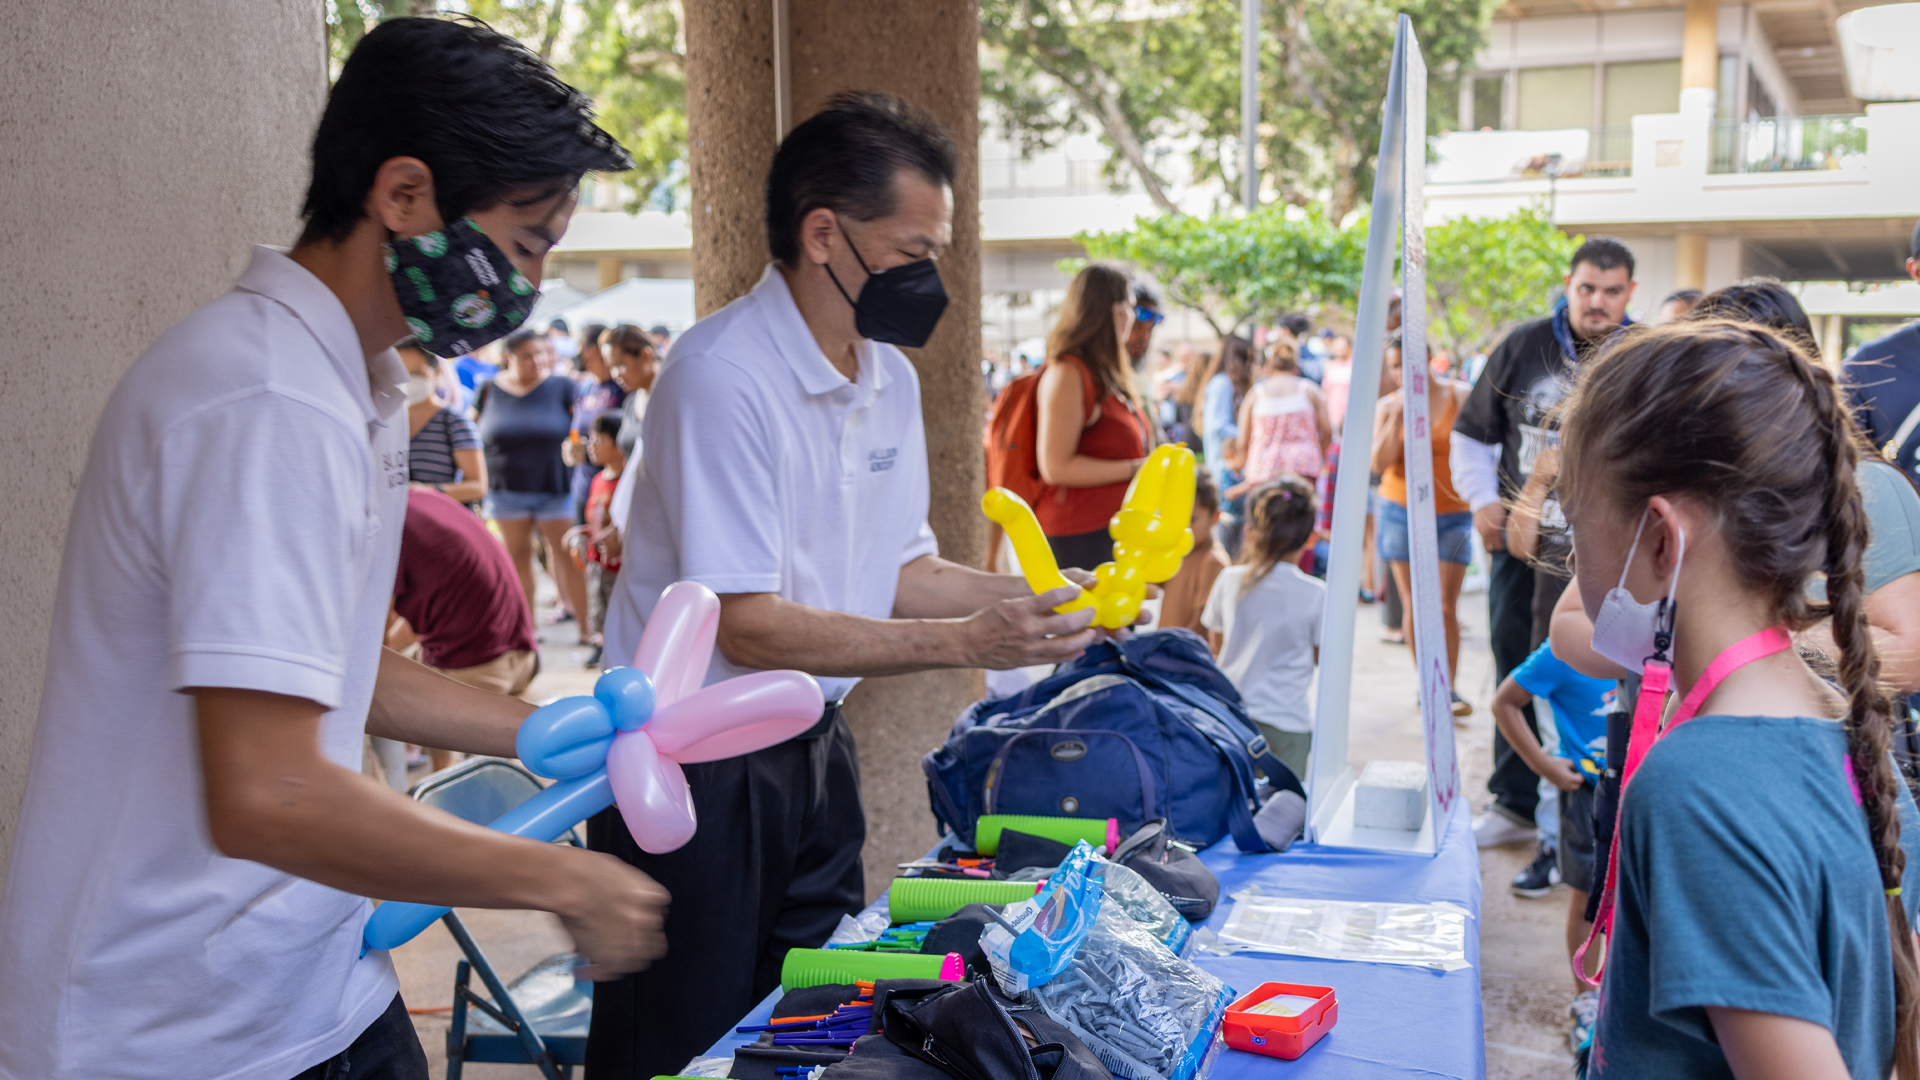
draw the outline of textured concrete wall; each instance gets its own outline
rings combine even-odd
[[[939,266],[952,303],[928,347],[909,352],[921,378],[932,483],[931,523],[946,557],[976,566],[984,560],[985,526],[977,508],[984,474],[981,447],[983,394],[980,383],[980,243],[978,209],[978,10],[972,0],[787,0],[793,117],[796,122],[814,113],[835,91],[873,88],[907,96],[943,122],[961,149],[961,163],[955,191],[954,244]],[[774,145],[773,0],[705,0],[688,6],[687,38],[694,279],[699,312],[710,312],[749,289],[765,264],[762,185]],[[860,745],[869,830],[866,852],[870,896],[885,887],[896,862],[923,854],[935,838],[919,761],[940,740],[959,710],[984,692],[979,671],[946,671],[866,681],[850,697],[848,711]]]
[[[0,75],[0,289],[0,327],[6,327],[8,356],[0,367],[0,572],[0,872],[4,873],[23,792],[46,653],[48,625],[67,519],[96,418],[117,378],[153,337],[183,315],[226,290],[245,263],[250,243],[291,243],[306,175],[306,144],[325,97],[326,73],[322,7],[311,0],[156,0],[133,7],[108,0],[75,0],[61,4],[0,2],[0,40],[8,44]]]
[[[953,246],[940,260],[941,276],[952,302],[933,339],[924,349],[908,351],[921,379],[931,478],[930,520],[945,558],[977,566],[984,562],[985,524],[978,507],[983,482],[980,294],[981,258],[978,204],[978,8],[971,0],[790,0],[791,71],[795,119],[811,115],[836,91],[871,88],[901,95],[927,110],[946,127],[961,151],[954,197]],[[866,681],[849,696],[848,714],[860,746],[869,827],[866,860],[869,895],[877,895],[894,873],[896,863],[921,856],[936,838],[919,759],[941,741],[958,712],[985,692],[980,671],[940,671]]]
[[[704,317],[752,289],[768,259],[764,228],[764,183],[777,142],[773,64],[773,0],[703,0],[685,5],[691,252],[697,314]]]

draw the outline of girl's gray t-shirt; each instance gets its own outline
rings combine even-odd
[[[1326,584],[1301,572],[1297,566],[1281,562],[1242,595],[1241,586],[1251,568],[1241,564],[1225,568],[1216,579],[1201,616],[1201,625],[1224,636],[1218,664],[1241,694],[1251,718],[1284,732],[1307,733],[1313,729],[1310,694],[1323,627]]]
[[[1700,716],[1680,726],[1653,746],[1628,787],[1620,818],[1618,899],[1589,1071],[1593,1077],[1732,1077],[1705,1009],[1716,1006],[1783,1015],[1820,1024],[1833,1033],[1850,1074],[1858,1080],[1882,1080],[1892,1066],[1894,993],[1889,929],[1881,884],[1864,812],[1853,798],[1845,766],[1845,736],[1838,722],[1807,718]],[[1902,783],[1899,808],[1907,860],[1902,895],[1910,921],[1920,897],[1920,815]]]

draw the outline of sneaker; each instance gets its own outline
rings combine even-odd
[[[1597,1018],[1599,1003],[1597,990],[1586,990],[1577,995],[1568,1007],[1568,1014],[1573,1021],[1568,1033],[1569,1046],[1577,1053],[1587,1043]]]
[[[1548,895],[1562,881],[1557,866],[1557,854],[1555,849],[1543,845],[1534,859],[1513,878],[1511,888],[1514,894],[1526,898],[1540,898]]]
[[[1539,834],[1536,826],[1517,822],[1497,809],[1490,809],[1475,817],[1472,826],[1477,848],[1485,848],[1536,839]]]
[[[1456,691],[1451,697],[1452,715],[1457,718],[1462,718],[1472,715],[1473,707],[1471,703],[1462,698]]]
[[[603,646],[599,644],[593,644],[587,657],[583,663],[583,668],[590,670],[598,670],[601,664],[603,653]]]

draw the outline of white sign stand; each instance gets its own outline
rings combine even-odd
[[[1408,16],[1400,15],[1390,71],[1356,325],[1351,387],[1336,486],[1316,721],[1310,764],[1308,840],[1321,845],[1432,856],[1459,800],[1460,786],[1451,719],[1451,693],[1440,599],[1426,344],[1424,201],[1426,71]],[[1413,597],[1408,598],[1415,639],[1428,784],[1428,811],[1419,832],[1354,826],[1354,770],[1347,764],[1354,635],[1369,467],[1393,260],[1390,246],[1397,218],[1402,225],[1402,370]]]

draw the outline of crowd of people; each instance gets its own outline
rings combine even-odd
[[[1457,672],[1461,638],[1456,609],[1470,565],[1485,572],[1496,679],[1493,798],[1472,825],[1478,845],[1535,844],[1537,855],[1511,882],[1516,895],[1539,899],[1567,886],[1567,954],[1581,954],[1603,905],[1628,903],[1622,889],[1603,890],[1632,718],[1654,637],[1636,622],[1655,615],[1660,591],[1629,590],[1628,557],[1586,558],[1622,578],[1575,590],[1573,521],[1580,509],[1595,521],[1634,502],[1616,488],[1695,495],[1687,510],[1649,508],[1636,533],[1673,517],[1694,518],[1696,558],[1726,559],[1750,617],[1771,612],[1840,693],[1870,690],[1844,654],[1870,641],[1880,683],[1900,704],[1850,703],[1851,723],[1873,722],[1877,735],[1848,734],[1849,744],[1893,742],[1901,774],[1920,783],[1920,742],[1906,703],[1920,681],[1920,500],[1913,485],[1920,413],[1920,331],[1910,328],[1859,349],[1835,384],[1793,291],[1760,277],[1712,292],[1678,289],[1656,305],[1657,332],[1633,325],[1634,255],[1620,240],[1595,235],[1578,247],[1546,315],[1513,328],[1488,355],[1458,365],[1434,350],[1428,388],[1441,599],[1449,674]],[[1042,414],[1041,521],[1062,564],[1090,568],[1110,557],[1111,539],[1092,525],[1110,515],[1139,461],[1155,442],[1188,441],[1202,456],[1193,527],[1198,543],[1166,590],[1158,623],[1203,633],[1278,757],[1303,775],[1312,738],[1311,694],[1325,604],[1325,540],[1352,370],[1351,339],[1328,328],[1313,336],[1304,315],[1221,340],[1211,353],[1183,345],[1148,371],[1137,348],[1130,381],[1121,342],[1138,342],[1152,289],[1138,283],[1129,304],[1124,268],[1094,263],[1074,279],[1038,375],[1041,388],[1066,388],[1056,416]],[[1412,592],[1398,301],[1391,316],[1369,457],[1368,580],[1361,601],[1385,600],[1386,641],[1412,643],[1401,599]],[[1576,971],[1569,1044],[1603,1072],[1593,1033],[1602,1008],[1592,980],[1601,953],[1593,949]],[[1803,392],[1763,404],[1715,402],[1706,371]],[[1627,1025],[1613,1033],[1615,1060],[1688,1061]],[[1762,435],[1766,423],[1811,425],[1815,435],[1792,470]],[[1800,564],[1728,531],[1783,535],[1798,520]],[[1670,449],[1658,460],[1612,431],[1619,424],[1672,423],[1648,441]],[[1824,585],[1850,569],[1861,572],[1858,599],[1820,603]],[[1590,370],[1636,372],[1613,393],[1580,389]],[[1585,477],[1576,487],[1565,427],[1585,434]],[[1882,844],[1880,870],[1898,897],[1900,852]],[[1665,381],[1663,409],[1630,410],[1651,393],[1630,380]],[[1905,786],[1887,785],[1869,818],[1886,821]],[[1673,524],[1673,551],[1661,570],[1674,588],[1685,527]],[[1306,341],[1326,342],[1313,378],[1300,363]],[[1839,646],[1835,620],[1863,620],[1854,645]],[[1759,475],[1785,483],[1777,503],[1763,508]],[[1706,358],[1692,378],[1648,368]],[[1837,505],[1834,483],[1858,491],[1859,513]],[[1793,506],[1790,492],[1812,500],[1820,476],[1828,506]],[[1707,971],[1746,975],[1746,969],[1716,956]],[[1806,600],[1781,591],[1789,579],[1809,583]],[[1655,952],[1676,947],[1642,937],[1630,947]],[[1676,644],[1666,663],[1703,659]],[[1089,332],[1111,312],[1115,331]],[[1474,708],[1455,691],[1456,718]],[[1646,978],[1647,955],[1627,960]],[[1673,461],[1695,461],[1685,481]],[[1696,640],[1731,643],[1695,629]]]
[[[790,948],[817,945],[865,900],[860,758],[842,703],[860,678],[946,668],[1009,671],[1072,660],[1100,638],[1069,586],[1034,595],[1020,576],[942,560],[928,520],[931,483],[918,375],[902,350],[926,345],[948,306],[940,275],[962,155],[939,124],[900,97],[840,94],[782,138],[765,184],[768,265],[755,287],[672,342],[633,326],[525,327],[546,256],[572,216],[581,176],[633,165],[577,94],[526,48],[469,20],[392,18],[366,34],[343,65],[316,135],[303,233],[289,251],[260,247],[234,289],[160,337],[115,390],[90,450],[68,538],[36,742],[0,929],[0,1074],[424,1079],[425,1062],[387,952],[360,947],[371,899],[552,911],[595,978],[589,1077],[672,1075],[768,995]],[[1461,650],[1456,606],[1468,566],[1484,558],[1495,674],[1493,801],[1471,826],[1477,843],[1537,845],[1512,889],[1537,898],[1566,885],[1571,1041],[1587,1074],[1920,1078],[1920,981],[1912,922],[1920,893],[1920,747],[1907,697],[1920,691],[1920,326],[1864,346],[1832,373],[1791,290],[1765,279],[1662,299],[1657,326],[1633,326],[1634,253],[1597,235],[1574,251],[1560,293],[1482,358],[1434,358],[1427,386],[1447,658]],[[1176,440],[1198,449],[1193,548],[1159,597],[1159,624],[1202,634],[1283,766],[1304,774],[1315,736],[1310,698],[1329,598],[1323,577],[1356,361],[1351,337],[1297,314],[1205,346],[1154,352],[1160,297],[1126,267],[1094,262],[1075,276],[1038,367],[1000,381],[986,436],[989,472],[1027,494],[1058,562],[1079,583],[1113,552],[1107,523],[1152,448]],[[359,775],[368,735],[398,786],[406,745],[513,758],[539,656],[532,597],[541,564],[594,664],[631,655],[668,586],[696,581],[718,596],[709,681],[775,668],[813,676],[826,706],[802,735],[754,753],[683,768],[699,830],[675,852],[642,850],[616,810],[589,819],[587,852],[472,826]],[[1404,338],[1392,309],[1371,438],[1344,450],[1370,477],[1363,592],[1402,642],[1412,561]]]

